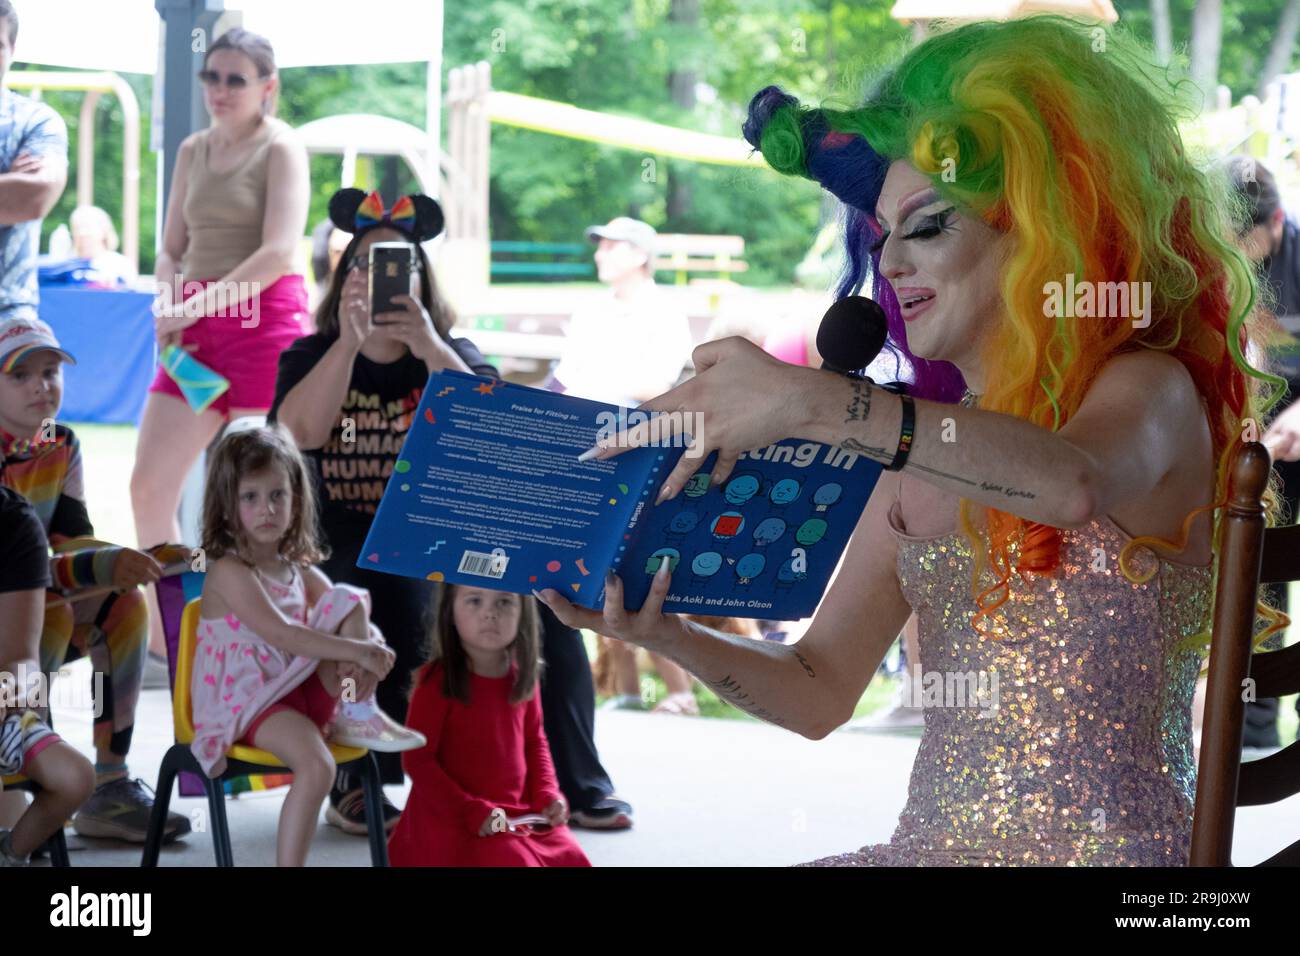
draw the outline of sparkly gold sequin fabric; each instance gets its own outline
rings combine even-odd
[[[971,552],[961,533],[921,539],[902,532],[896,504],[889,517],[898,542],[898,573],[903,593],[918,616],[922,674],[983,674],[996,693],[975,705],[955,706],[953,696],[925,709],[925,727],[909,782],[909,797],[890,842],[815,861],[809,865],[1187,865],[1195,787],[1190,711],[1200,660],[1195,652],[1174,650],[1177,642],[1205,625],[1211,600],[1211,568],[1173,563],[1140,548],[1132,552],[1132,569],[1140,575],[1158,564],[1158,573],[1146,584],[1132,584],[1121,573],[1117,556],[1130,537],[1108,517],[1063,533],[1062,566],[1053,577],[1034,576],[1030,585],[1013,575],[1011,597],[982,625],[1006,627],[1002,641],[979,638],[969,620],[975,608],[970,592]],[[982,588],[996,582],[986,567]]]

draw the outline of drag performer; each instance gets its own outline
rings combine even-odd
[[[716,481],[726,478],[740,453],[793,435],[854,450],[885,464],[832,586],[798,645],[745,641],[660,612],[670,579],[661,573],[640,611],[623,610],[621,582],[613,578],[603,614],[575,608],[553,589],[541,595],[563,621],[641,645],[680,662],[724,698],[760,718],[817,740],[847,720],[910,612],[918,615],[921,671],[953,684],[965,676],[987,690],[977,702],[929,698],[907,801],[892,841],[816,862],[855,865],[1187,865],[1195,785],[1190,710],[1206,640],[1216,563],[1214,517],[1225,498],[1227,461],[1244,427],[1278,401],[1284,381],[1250,366],[1243,351],[1257,324],[1253,270],[1232,245],[1222,184],[1193,164],[1180,139],[1172,90],[1142,50],[1117,33],[1054,16],[963,26],[920,43],[880,80],[862,106],[842,111],[807,108],[772,86],[755,95],[744,133],[777,171],[817,179],[844,203],[848,269],[838,294],[856,293],[868,280],[889,318],[889,349],[912,384],[904,395],[828,372],[785,365],[739,338],[707,343],[693,353],[698,376],[641,407],[703,413],[701,441]],[[660,497],[676,496],[701,460],[684,456]],[[647,428],[616,437],[598,456],[610,458]],[[1270,524],[1278,518],[1276,488],[1268,496]]]

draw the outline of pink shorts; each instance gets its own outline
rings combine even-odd
[[[295,340],[307,334],[308,298],[303,276],[286,274],[240,307],[202,318],[182,332],[182,347],[202,363],[229,380],[231,386],[209,406],[225,416],[232,409],[270,409],[274,396],[279,355]],[[185,397],[170,375],[160,367],[149,391],[172,395],[183,401]],[[205,290],[216,280],[201,280]],[[193,295],[195,291],[188,282],[185,291]]]
[[[264,721],[276,712],[287,710],[295,711],[306,716],[325,733],[333,717],[338,702],[326,689],[317,674],[314,673],[307,679],[260,713],[249,726],[242,740],[245,744],[253,745],[255,733]]]

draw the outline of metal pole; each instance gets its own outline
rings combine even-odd
[[[159,209],[166,209],[177,155],[182,141],[194,130],[206,127],[207,119],[196,74],[201,67],[204,52],[213,38],[213,28],[224,10],[224,0],[154,0],[165,31],[163,73],[164,93],[163,175]]]

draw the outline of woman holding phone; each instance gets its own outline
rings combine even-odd
[[[495,377],[497,373],[468,339],[450,337],[455,316],[438,291],[430,264],[420,244],[442,232],[443,215],[436,201],[424,195],[404,196],[386,211],[378,194],[343,188],[330,201],[330,218],[336,227],[351,236],[315,315],[317,332],[295,341],[280,357],[274,399],[268,417],[289,428],[315,476],[320,526],[332,555],[320,566],[331,579],[369,589],[373,599],[373,620],[397,655],[396,665],[376,691],[380,709],[400,720],[406,713],[409,677],[426,659],[425,615],[435,584],[366,570],[356,566],[364,540],[430,373],[452,369]],[[381,260],[404,266],[398,273],[410,272],[407,288],[393,297],[390,311],[373,311],[370,287],[371,249],[380,243]],[[359,783],[341,779],[331,796],[326,820],[350,832],[365,833],[366,825]],[[378,753],[384,783],[400,783],[403,778],[398,754]],[[394,827],[400,812],[385,800],[385,829]],[[383,299],[390,292],[382,275],[378,281]]]

